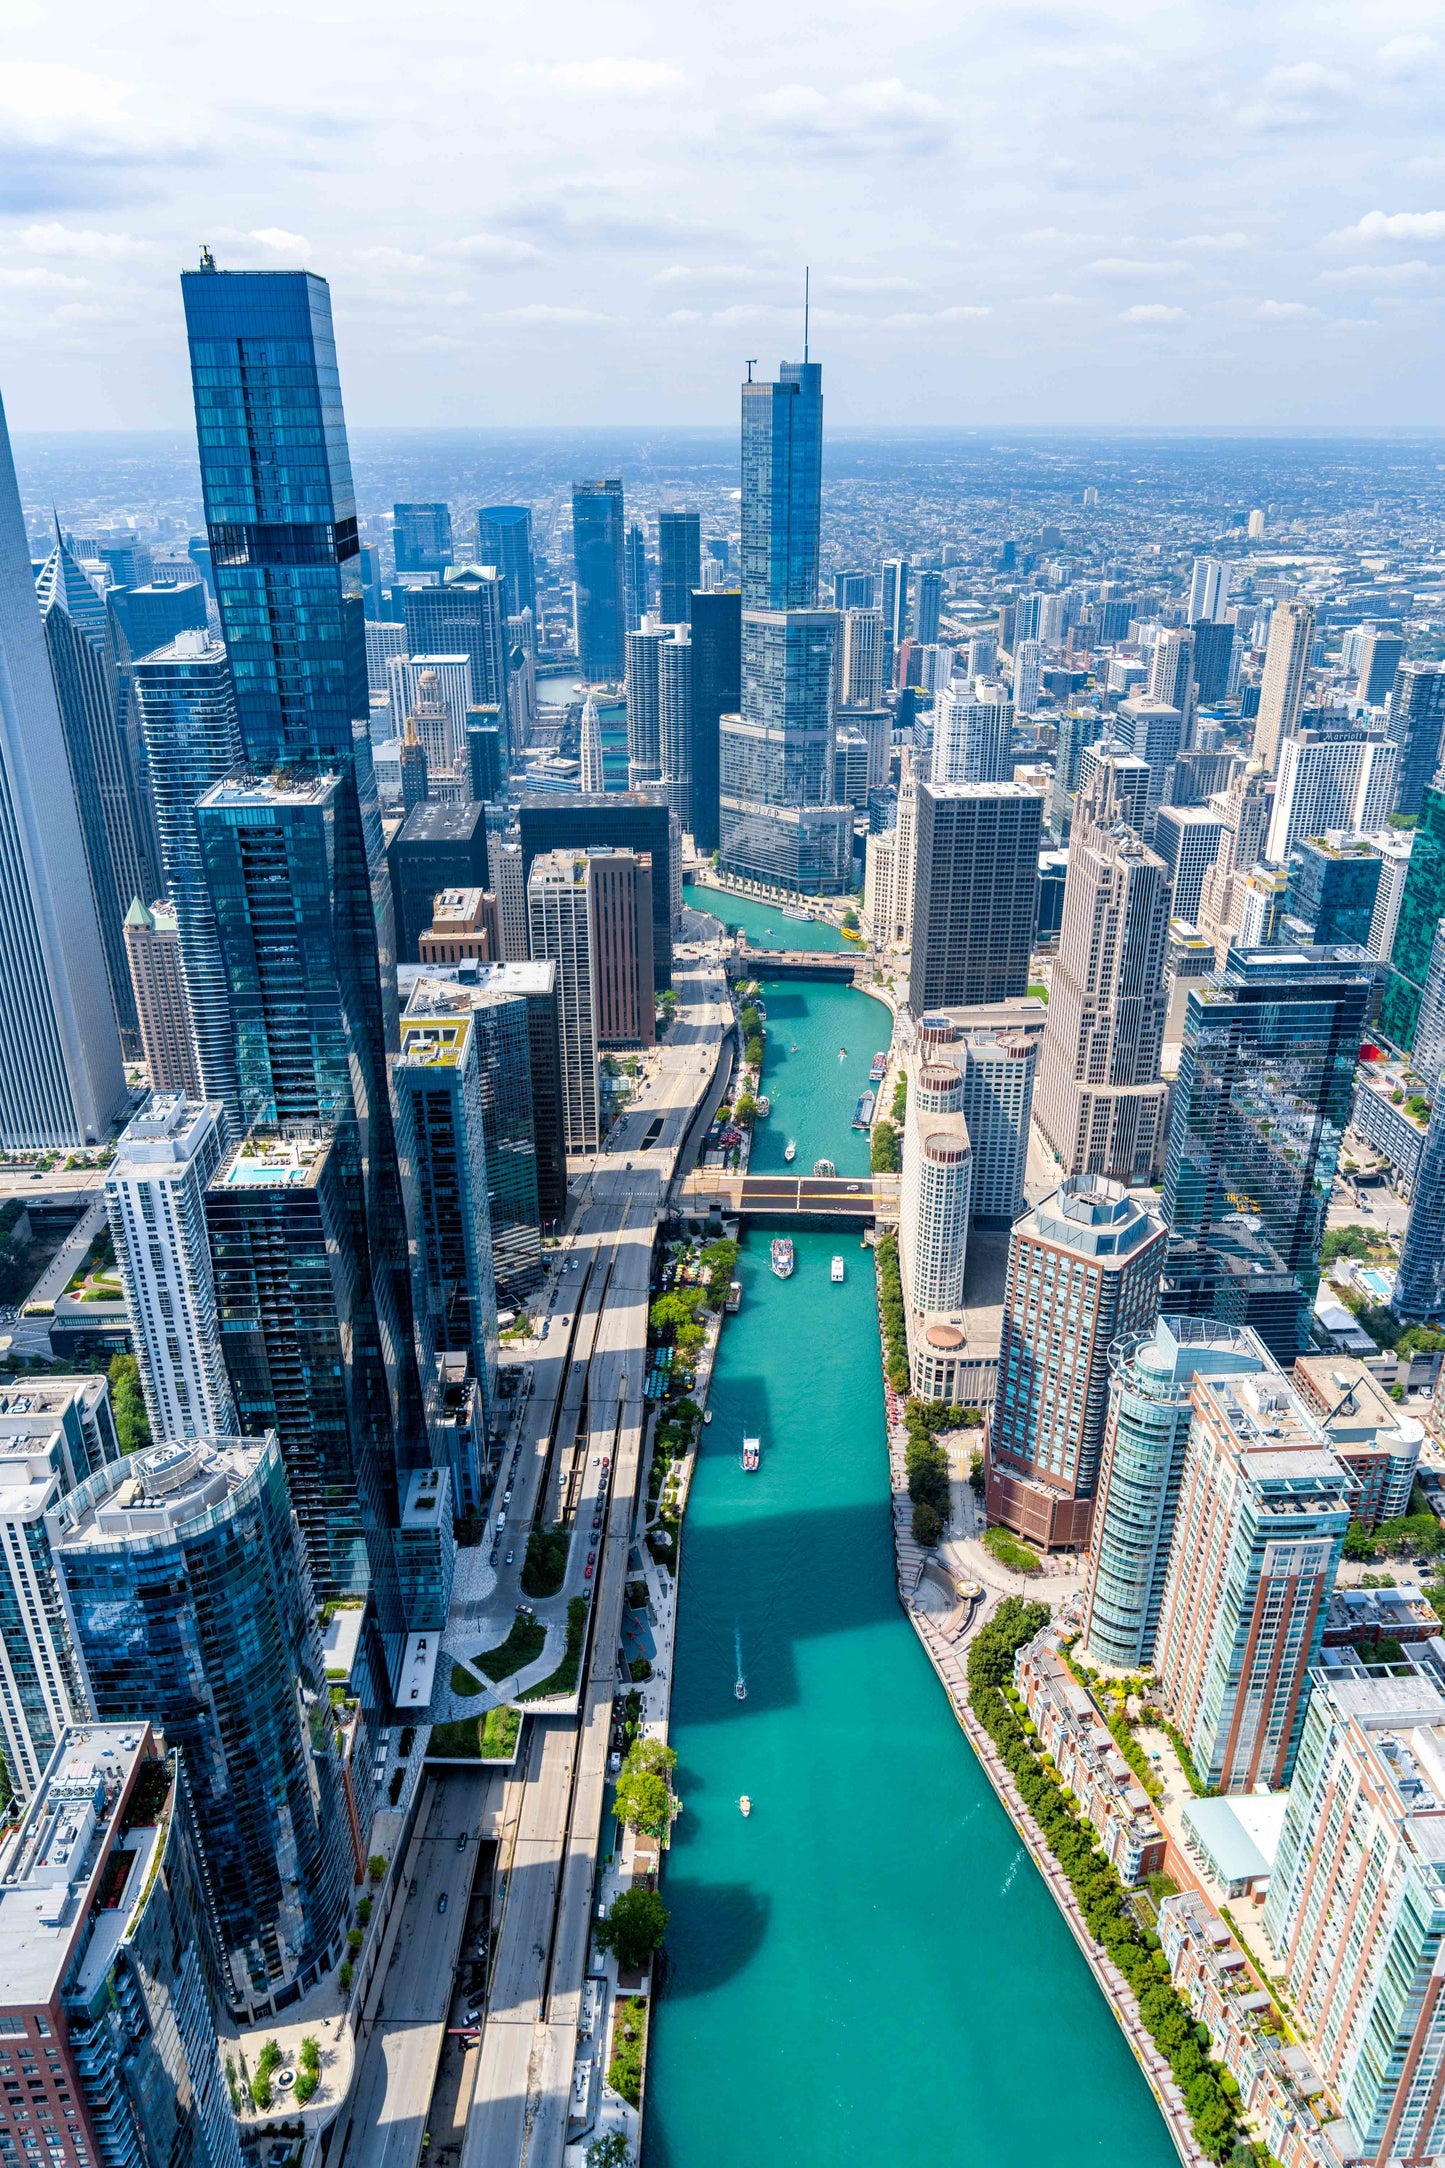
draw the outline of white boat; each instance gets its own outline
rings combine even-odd
[[[705,1424],[710,1424],[713,1420],[713,1412],[710,1408],[704,1411],[703,1420]]]
[[[770,1246],[770,1260],[771,1268],[775,1275],[781,1278],[787,1278],[793,1274],[795,1263],[794,1245],[790,1239],[780,1237],[773,1240]]]
[[[755,1102],[759,1116],[766,1118],[771,1114],[771,1101],[767,1095],[759,1095]]]
[[[741,1466],[745,1472],[757,1472],[760,1462],[761,1440],[756,1437],[744,1437],[742,1447]]]
[[[843,1255],[834,1255],[831,1260],[830,1279],[833,1284],[842,1284],[845,1279],[845,1261]]]
[[[790,1163],[795,1159],[797,1150],[796,1142],[790,1138],[786,1145],[784,1153],[785,1162]]]
[[[820,1158],[814,1162],[813,1171],[814,1177],[824,1179],[836,1177],[837,1171],[835,1163],[827,1158]]]
[[[750,1816],[752,1809],[752,1805],[749,1795],[743,1794],[738,1801],[740,1813],[746,1818]]]

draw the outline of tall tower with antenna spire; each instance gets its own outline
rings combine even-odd
[[[837,613],[818,608],[822,424],[821,366],[807,360],[781,363],[776,382],[748,380],[742,385],[742,686],[740,714],[722,717],[720,728],[720,844],[722,865],[739,876],[791,891],[840,894],[851,874],[852,811],[833,802],[834,670]]]

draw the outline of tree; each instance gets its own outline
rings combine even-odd
[[[745,1091],[740,1095],[734,1109],[734,1121],[740,1127],[747,1129],[752,1127],[756,1123],[758,1112],[756,1099],[751,1092]]]
[[[109,1367],[109,1379],[118,1440],[123,1454],[134,1454],[152,1443],[150,1427],[140,1384],[138,1363],[135,1356],[121,1353],[114,1356]]]
[[[898,1173],[901,1168],[901,1155],[898,1132],[889,1120],[880,1118],[874,1122],[870,1137],[870,1171],[876,1173]]]
[[[746,1038],[744,1050],[744,1060],[746,1065],[760,1072],[764,1059],[764,1042],[760,1034],[754,1034]]]
[[[912,1537],[924,1549],[931,1549],[939,1542],[942,1532],[942,1521],[936,1508],[924,1499],[914,1505],[912,1515]]]
[[[633,1887],[622,1892],[615,1901],[608,1916],[596,1926],[595,1938],[600,1947],[613,1951],[621,1971],[636,1972],[646,1971],[666,1932],[669,1916],[659,1893],[644,1887]]]
[[[648,1322],[653,1333],[659,1336],[668,1331],[675,1332],[694,1323],[701,1296],[695,1291],[674,1290],[660,1296],[652,1303]]]
[[[664,1837],[670,1824],[672,1802],[669,1787],[661,1777],[645,1773],[631,1774],[624,1769],[617,1781],[613,1811],[617,1819],[656,1838]]]
[[[626,2135],[622,2130],[614,2130],[589,2144],[586,2155],[587,2168],[631,2168],[632,2154]],[[714,853],[714,864],[718,856]]]
[[[841,924],[844,929],[850,931],[858,931],[860,923],[857,912],[850,907],[842,913]]]

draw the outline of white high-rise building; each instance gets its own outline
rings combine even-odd
[[[1386,829],[1366,835],[1366,840],[1381,860],[1380,881],[1366,947],[1370,954],[1380,960],[1387,960],[1392,950],[1415,832]]]
[[[902,753],[895,827],[884,835],[868,837],[865,848],[865,882],[864,915],[867,933],[876,947],[897,953],[911,947],[916,853],[916,786],[910,752]]]
[[[489,839],[489,858],[501,925],[502,961],[521,962],[530,960],[528,912],[522,850],[517,842]]]
[[[540,854],[534,859],[526,887],[531,955],[557,963],[557,1003],[562,1062],[562,1090],[566,1144],[569,1152],[595,1151],[601,1141],[598,1084],[598,1028],[589,859],[571,850]]]
[[[1398,761],[1398,747],[1378,732],[1338,738],[1308,729],[1285,738],[1280,749],[1276,790],[1264,854],[1274,865],[1285,865],[1296,842],[1336,831],[1369,833],[1384,827],[1394,800]]]
[[[927,693],[936,694],[949,687],[956,666],[957,656],[953,646],[939,644],[924,645],[919,652],[920,688]]]
[[[1170,628],[1162,632],[1152,651],[1147,695],[1152,699],[1177,708],[1181,719],[1180,745],[1185,748],[1192,743],[1197,702],[1197,685],[1195,679],[1195,644],[1192,629]]]
[[[1262,761],[1271,774],[1278,772],[1281,743],[1295,731],[1302,713],[1316,623],[1314,610],[1304,602],[1280,602],[1271,620],[1253,741],[1254,759]]]
[[[107,1213],[152,1432],[158,1443],[174,1444],[238,1432],[235,1404],[221,1354],[215,1286],[204,1208],[204,1192],[224,1153],[221,1103],[155,1095],[121,1135],[105,1184]]]
[[[1203,621],[1218,621],[1222,616],[1228,589],[1228,568],[1222,561],[1201,557],[1193,563],[1187,612],[1190,625]]]
[[[1013,690],[1015,711],[1021,719],[1031,718],[1037,710],[1041,691],[1043,662],[1043,647],[1041,641],[1032,639],[1019,641],[1014,655]]]
[[[600,722],[595,698],[590,689],[584,702],[580,728],[580,788],[585,793],[602,793],[605,789],[605,774]],[[629,639],[639,639],[641,635],[631,635]]]
[[[407,629],[402,622],[368,620],[365,624],[365,641],[369,693],[390,694],[388,665],[394,660],[407,658]]]
[[[963,1079],[958,1068],[911,1055],[905,1059],[909,1085],[903,1144],[899,1213],[899,1264],[905,1302],[913,1311],[923,1314],[956,1311],[962,1304],[967,1251],[972,1163],[972,1148],[963,1111]]]
[[[1001,681],[976,680],[966,689],[940,691],[934,705],[934,733],[930,779],[933,783],[961,783],[1010,781],[1013,774],[1012,736],[1014,705]]]
[[[84,848],[81,825],[41,617],[4,416],[0,407],[0,920],[4,950],[0,973],[0,1147],[26,1149],[64,1147],[104,1142],[127,1097],[118,1031]]]
[[[838,645],[839,684],[838,689],[839,706],[877,709],[882,698],[884,625],[882,610],[871,609],[846,609],[841,616],[841,635]]]
[[[396,737],[403,737],[407,717],[417,710],[423,672],[435,673],[434,692],[444,701],[451,723],[455,748],[466,748],[467,713],[475,697],[472,682],[471,658],[466,653],[393,656],[385,663]]]

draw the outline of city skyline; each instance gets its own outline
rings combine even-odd
[[[329,8],[308,0],[286,15],[286,69],[277,73],[271,46],[145,13],[122,24],[86,0],[70,18],[82,66],[62,60],[42,22],[13,24],[0,85],[0,280],[8,299],[0,362],[19,427],[176,425],[185,413],[171,272],[206,240],[229,267],[315,267],[334,280],[350,413],[363,426],[406,412],[434,422],[700,418],[724,413],[737,356],[796,344],[805,264],[813,267],[814,341],[829,352],[838,421],[1375,422],[1432,415],[1431,349],[1445,222],[1433,128],[1443,50],[1427,24],[1400,6],[1317,19],[1275,2],[1227,42],[1203,13],[1103,6],[997,18],[987,39],[962,41],[942,8],[914,11],[903,33],[859,6],[834,17],[822,52],[795,9],[719,45],[653,6],[632,4],[599,31],[572,9],[551,20],[544,51],[520,17],[477,26],[438,9],[422,44],[386,10],[363,8],[338,46]]]

